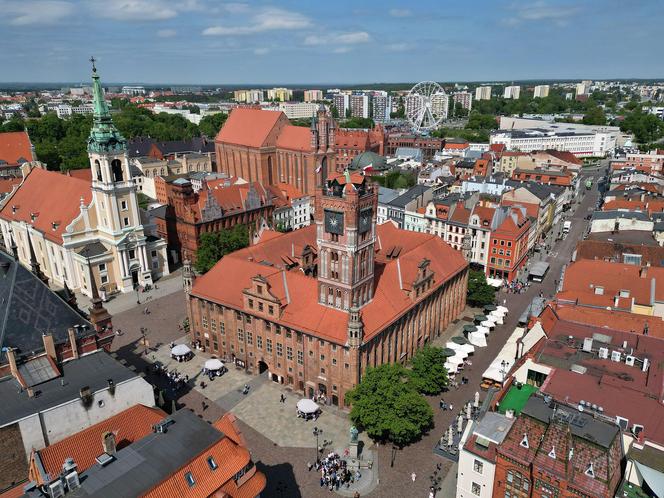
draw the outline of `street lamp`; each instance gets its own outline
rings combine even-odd
[[[506,360],[502,360],[501,363],[501,367],[502,379],[503,379],[502,383],[504,384],[507,371],[507,368],[509,364]]]
[[[392,446],[391,453],[391,462],[390,466],[393,467],[394,465],[396,455],[398,448],[397,446],[393,444]]]
[[[323,430],[318,428],[319,427],[315,427],[314,426],[312,434],[316,437],[316,460],[317,464],[320,461],[319,456],[319,437],[323,432]]]

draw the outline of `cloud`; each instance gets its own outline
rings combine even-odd
[[[352,49],[351,47],[345,46],[341,46],[343,47],[338,47],[333,50],[333,53],[338,54],[342,54],[350,52]]]
[[[515,12],[515,15],[502,20],[503,24],[507,26],[516,26],[524,22],[546,22],[554,24],[561,27],[567,25],[570,18],[576,15],[581,9],[576,6],[567,6],[561,5],[551,6],[545,0],[540,0],[532,3],[514,4],[509,8]]]
[[[270,49],[260,47],[262,48],[255,48],[252,52],[256,55],[265,55],[269,53],[270,51]]]
[[[8,20],[9,24],[20,26],[38,24],[55,24],[65,19],[73,14],[75,9],[72,3],[66,1],[54,0],[43,0],[31,1],[27,0],[5,1],[0,0],[0,12],[2,12],[0,19]]]
[[[401,42],[399,43],[394,43],[386,45],[386,49],[389,51],[396,52],[403,52],[413,48],[411,44]]]
[[[174,37],[177,35],[177,31],[174,29],[162,29],[157,31],[157,36],[160,38],[169,38]]]
[[[352,45],[364,43],[371,41],[370,35],[366,32],[362,31],[356,32],[339,33],[327,35],[309,35],[304,40],[304,45],[310,46],[325,45]]]
[[[212,36],[247,35],[270,31],[283,30],[295,30],[309,27],[313,24],[308,17],[298,13],[288,11],[278,8],[268,7],[249,17],[247,25],[227,26],[215,26],[207,28],[203,31],[203,35]]]
[[[412,11],[408,9],[404,9],[394,8],[389,10],[389,15],[392,17],[399,18],[403,18],[412,16]]]
[[[197,0],[182,0],[178,2],[167,0],[94,0],[89,2],[90,7],[96,16],[121,21],[134,21],[138,22],[147,21],[155,21],[175,18],[179,13],[183,12],[201,10],[202,7]]]

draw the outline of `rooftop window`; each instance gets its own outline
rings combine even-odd
[[[218,465],[212,456],[209,456],[207,459],[208,466],[209,466],[211,470],[216,470],[218,467]]]
[[[187,472],[184,476],[185,480],[187,483],[189,487],[193,487],[195,484],[195,480],[192,473],[191,472]]]

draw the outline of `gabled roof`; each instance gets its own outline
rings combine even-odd
[[[102,443],[102,435],[106,432],[114,432],[117,450],[121,449],[144,437],[152,432],[152,426],[166,417],[166,413],[159,409],[138,404],[109,418],[45,448],[37,452],[45,470],[52,478],[58,475],[66,458],[73,458],[80,473],[95,465],[95,458],[105,452]]]
[[[276,147],[283,149],[302,151],[311,151],[311,132],[308,127],[304,127],[291,125],[286,125],[281,131],[277,140]]]
[[[27,132],[23,131],[17,132],[8,132],[0,133],[0,165],[3,161],[10,166],[15,166],[25,162],[29,162],[35,160],[33,156],[31,143]]]
[[[37,277],[10,256],[0,251],[0,348],[8,347],[17,348],[19,354],[29,354],[33,351],[38,352],[43,351],[42,333],[51,332],[55,345],[68,342],[68,328],[78,325],[83,327],[80,337],[95,334],[91,324],[73,309]],[[0,351],[0,363],[4,362],[5,353]]]
[[[231,111],[228,118],[215,138],[215,142],[220,143],[226,143],[251,147],[262,147],[265,143],[273,129],[277,126],[280,121],[288,122],[284,113],[279,111],[270,111],[252,108],[237,107]]]
[[[42,233],[47,238],[58,244],[63,244],[62,235],[67,227],[80,213],[81,198],[85,205],[89,205],[92,197],[91,184],[87,181],[34,167],[15,193],[8,199],[0,211],[0,217],[8,221],[24,221]]]

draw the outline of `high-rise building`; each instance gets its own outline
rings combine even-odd
[[[284,102],[292,100],[292,90],[285,88],[273,88],[267,90],[267,100],[279,101]]]
[[[481,86],[476,88],[475,95],[475,100],[489,100],[491,99],[492,87],[490,86]]]
[[[372,114],[373,121],[382,123],[388,121],[390,118],[391,109],[392,105],[392,100],[390,96],[385,92],[385,94],[374,95],[371,100]]]
[[[543,98],[548,96],[549,95],[550,87],[549,85],[538,85],[534,87],[534,98]]]
[[[361,95],[350,95],[349,99],[349,103],[352,117],[369,118],[369,95],[359,94]]]
[[[234,99],[236,102],[249,103],[253,103],[260,102],[264,100],[264,91],[260,89],[254,89],[252,90],[240,90],[234,91]]]
[[[507,99],[519,99],[520,95],[520,86],[516,85],[512,85],[514,86],[506,86],[504,90],[504,98]]]
[[[463,108],[469,111],[472,109],[472,93],[464,91],[462,92],[456,92],[453,96],[453,101],[462,105]]]
[[[447,119],[448,115],[449,103],[449,96],[444,92],[439,92],[431,96],[431,105],[432,111],[436,116],[440,116],[444,119]]]
[[[349,106],[349,95],[344,93],[335,93],[332,98],[334,107],[337,109],[340,118],[344,118],[348,112]]]
[[[576,84],[576,94],[577,96],[582,95],[586,95],[589,93],[592,82],[591,80],[584,80],[581,82]]]
[[[305,90],[304,93],[304,101],[307,102],[314,102],[323,100],[323,93],[321,90],[313,89],[311,90]]]

